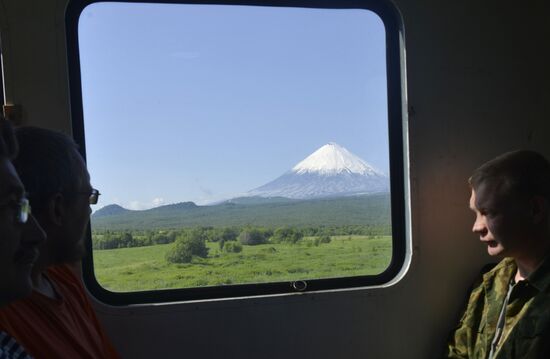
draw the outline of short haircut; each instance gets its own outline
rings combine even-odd
[[[472,175],[469,179],[469,183],[472,189],[476,190],[481,184],[489,184],[497,187],[502,194],[517,194],[530,197],[538,195],[542,196],[550,201],[550,162],[543,156],[537,152],[526,150],[518,150],[505,153],[485,163],[474,171]]]
[[[19,153],[13,162],[18,174],[26,189],[35,213],[40,213],[51,196],[56,193],[70,193],[78,190],[83,180],[82,162],[77,145],[72,138],[59,132],[36,127],[27,126],[16,128],[15,133],[19,146]]]
[[[6,158],[11,160],[16,156],[18,149],[17,142],[14,135],[13,128],[8,120],[6,120],[0,115],[0,158]]]

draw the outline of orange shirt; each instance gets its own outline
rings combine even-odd
[[[27,298],[14,302],[0,309],[0,330],[6,331],[25,347],[28,353],[38,359],[71,359],[84,358],[89,359],[120,358],[105,334],[97,318],[80,280],[67,265],[53,267],[48,269],[48,277],[56,289],[59,299],[52,299],[35,291]]]

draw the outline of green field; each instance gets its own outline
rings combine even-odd
[[[374,236],[346,235],[344,236],[332,236],[332,241],[315,246],[310,236],[295,244],[264,244],[252,246],[244,245],[241,253],[227,253],[220,251],[218,243],[207,243],[209,253],[207,258],[194,257],[192,263],[182,264],[168,263],[165,259],[165,254],[175,243],[153,246],[104,250],[93,250],[95,274],[99,283],[108,290],[118,292],[211,286],[252,283],[258,283],[379,274],[388,267],[391,259],[391,236]]]

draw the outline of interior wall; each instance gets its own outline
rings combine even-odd
[[[436,358],[440,354],[449,331],[454,325],[468,286],[479,269],[489,258],[470,230],[473,218],[468,209],[468,189],[465,181],[476,166],[502,152],[516,148],[535,149],[550,157],[550,144],[545,137],[550,131],[550,69],[550,24],[547,20],[550,4],[541,0],[519,3],[515,1],[485,1],[395,0],[405,23],[409,107],[412,225],[414,254],[410,270],[403,280],[390,288],[237,300],[113,308],[98,303],[99,313],[113,340],[125,358],[141,358],[183,354],[188,357],[223,358]],[[7,100],[23,107],[23,123],[70,131],[69,109],[63,13],[67,0],[0,0],[0,26],[3,42]]]

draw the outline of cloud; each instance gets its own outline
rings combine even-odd
[[[149,202],[142,202],[137,200],[131,201],[126,203],[123,207],[132,210],[144,210],[160,206],[165,204],[165,202],[164,198],[160,197],[156,197]]]
[[[139,210],[144,209],[142,203],[138,201],[130,201],[132,202],[128,202],[124,207],[131,210]]]
[[[152,205],[153,207],[157,207],[163,205],[165,202],[164,198],[160,197],[159,197],[152,199]]]

